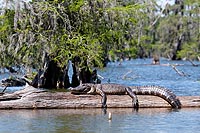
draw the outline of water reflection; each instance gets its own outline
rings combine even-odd
[[[124,108],[116,109],[108,109],[107,112],[112,112],[112,119],[110,122],[108,119],[108,113],[105,115],[101,109],[73,109],[39,110],[1,110],[0,119],[0,126],[1,132],[25,132],[29,133],[44,132],[59,132],[57,133],[66,132],[100,132],[104,133],[111,132],[142,132],[148,132],[152,130],[156,132],[191,132],[195,132],[199,130],[200,120],[200,115],[199,113],[200,109],[188,109],[174,110],[163,108],[144,109],[140,109],[136,111],[130,108]]]

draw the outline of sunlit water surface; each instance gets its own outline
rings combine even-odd
[[[81,132],[86,133],[118,133],[125,132],[147,133],[151,132],[156,133],[200,133],[200,108],[192,108],[176,110],[166,109],[158,108],[160,109],[140,109],[136,111],[132,109],[107,109],[107,113],[100,109],[61,109],[53,110],[55,109],[47,110],[0,110],[0,133],[69,133],[67,132],[77,133]],[[119,64],[119,62],[109,64],[107,68],[98,71],[98,73],[102,78],[102,82],[120,83],[126,85],[158,85],[166,87],[172,90],[175,94],[180,96],[184,95],[188,95],[192,96],[196,95],[200,95],[199,87],[200,85],[200,67],[193,67],[189,62],[183,61],[169,61],[164,59],[160,62],[164,65],[158,66],[148,65],[152,61],[149,59],[144,60],[138,59],[136,60],[126,61]],[[169,66],[166,64],[180,64],[176,68],[180,71],[184,72],[187,76],[184,77],[179,75]],[[10,87],[5,91],[12,92],[21,89],[21,87]],[[108,112],[112,112],[112,120],[108,121]],[[10,76],[9,74],[1,74],[0,79]],[[198,64],[200,62],[194,62]]]
[[[151,132],[156,133],[195,133],[199,132],[200,124],[200,109],[183,109],[179,110],[161,109],[140,109],[137,112],[131,109],[107,109],[107,112],[112,112],[112,120],[108,120],[108,113],[105,115],[101,109],[84,109],[73,110],[69,109],[61,110],[63,109],[56,110],[50,109],[52,110],[1,110],[0,119],[0,132],[5,133],[66,133],[71,132],[100,133],[119,133],[124,132],[131,133],[129,132],[147,133]]]

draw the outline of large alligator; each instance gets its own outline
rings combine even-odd
[[[138,100],[136,95],[152,95],[160,97],[166,101],[170,104],[172,108],[181,108],[181,104],[179,100],[180,99],[177,99],[175,94],[171,91],[163,87],[157,86],[130,86],[132,87],[116,84],[95,84],[87,83],[78,86],[74,88],[69,88],[72,94],[97,94],[102,96],[102,107],[107,107],[106,103],[107,99],[106,95],[123,95],[127,94],[132,98],[133,106],[134,108],[138,108],[139,106]]]

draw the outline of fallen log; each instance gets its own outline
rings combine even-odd
[[[0,109],[65,109],[74,108],[72,109],[79,108],[99,108],[102,106],[101,101],[101,97],[97,95],[74,95],[69,92],[55,92],[34,88],[30,86],[28,86],[23,89],[10,94],[5,94],[1,96],[0,97]],[[141,95],[138,96],[139,103],[139,107],[142,108],[171,108],[171,107],[167,102],[160,98],[155,96]],[[132,99],[127,95],[108,95],[107,98],[107,107],[110,108],[132,108]],[[200,107],[200,96],[178,96],[182,104],[182,108],[196,107]]]

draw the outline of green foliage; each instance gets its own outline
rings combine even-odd
[[[0,46],[1,44],[0,51],[0,55],[1,53],[0,60],[0,66],[4,67],[7,66],[11,66],[15,64],[15,60],[12,54],[7,48],[8,48],[9,44],[9,35],[10,35],[14,32],[13,28],[14,24],[13,25],[14,19],[14,11],[9,9],[6,9],[3,14],[0,15]]]
[[[73,1],[69,6],[70,11],[73,12],[78,12],[80,9],[84,4],[84,0],[73,0]]]
[[[168,7],[169,12],[159,20],[159,23],[157,27],[157,31],[158,41],[157,41],[160,46],[157,47],[161,50],[159,52],[163,54],[160,54],[169,57],[167,56],[177,55],[178,58],[190,58],[195,59],[198,57],[200,48],[199,37],[199,30],[198,32],[199,26],[199,17],[197,9],[200,2],[195,0],[189,1],[187,0],[183,2],[184,6],[180,4],[176,4]],[[181,10],[180,9],[184,7],[185,8]],[[187,54],[190,53],[191,55]]]
[[[183,45],[182,50],[178,52],[178,57],[183,58],[195,60],[197,60],[198,57],[200,57],[200,52],[198,46],[198,44],[194,42],[193,43],[191,42],[192,43],[187,43]]]
[[[64,66],[68,61],[76,57],[80,57],[81,62],[79,67],[82,68],[86,65],[90,67],[97,66],[102,67],[104,58],[110,57],[111,60],[115,60],[121,58],[126,58],[149,57],[156,52],[159,55],[168,57],[175,53],[179,57],[196,58],[199,54],[200,47],[199,40],[199,12],[198,8],[199,4],[199,0],[185,1],[184,6],[188,7],[183,10],[177,10],[182,6],[180,5],[176,5],[166,6],[164,12],[159,11],[160,7],[157,5],[155,0],[137,2],[133,0],[125,1],[81,0],[63,1],[65,0],[49,0],[43,1],[33,0],[32,2],[26,3],[24,7],[17,10],[7,9],[0,16],[0,41],[1,45],[0,50],[0,66],[24,65],[30,67],[41,68],[43,64],[45,55],[48,54],[54,60],[58,62],[60,66]],[[176,45],[179,39],[181,39],[181,46],[178,51]]]

